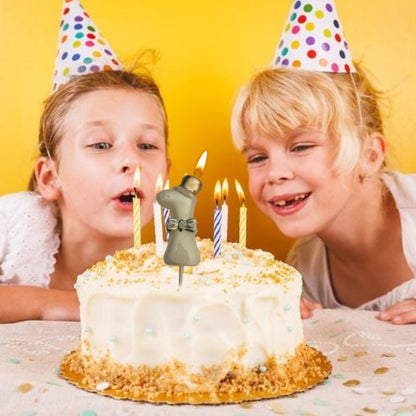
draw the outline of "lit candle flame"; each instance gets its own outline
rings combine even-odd
[[[140,168],[139,164],[136,168],[133,181],[133,187],[135,191],[136,195],[137,193],[136,188],[140,188],[141,180],[141,175]]]
[[[245,202],[245,195],[242,187],[238,181],[239,180],[235,180],[235,185],[239,200],[243,206]]]
[[[200,177],[202,174],[204,170],[206,162],[207,156],[207,151],[204,151],[204,152],[201,156],[194,170],[194,176]]]
[[[156,181],[155,186],[155,190],[156,194],[160,192],[163,188],[163,181],[162,174],[159,173],[159,174]]]
[[[170,183],[169,179],[167,179],[164,186],[164,190],[166,190],[170,188]]]
[[[214,193],[214,198],[216,202],[217,207],[218,206],[220,198],[221,198],[221,185],[219,180],[217,180],[215,184]]]
[[[222,195],[224,202],[225,202],[228,196],[229,191],[229,187],[228,180],[225,178],[222,184]]]

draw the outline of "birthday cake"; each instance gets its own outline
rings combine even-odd
[[[237,243],[223,243],[221,256],[214,258],[212,240],[198,240],[197,244],[202,259],[198,266],[185,268],[182,287],[178,288],[178,267],[167,266],[155,252],[155,244],[148,244],[119,252],[98,263],[78,277],[76,287],[80,303],[81,336],[78,348],[66,356],[61,365],[62,375],[79,387],[114,397],[163,403],[222,403],[276,397],[304,390],[325,379],[332,368],[326,357],[305,344],[299,308],[301,289],[301,275],[293,268],[274,259],[272,254],[259,250],[241,249]]]

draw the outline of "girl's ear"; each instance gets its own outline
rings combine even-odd
[[[54,201],[58,200],[61,195],[61,192],[59,180],[55,166],[54,162],[50,158],[42,156],[38,158],[35,167],[35,174],[36,176],[38,189],[40,193],[46,200],[50,201]]]
[[[382,167],[385,161],[386,143],[383,135],[377,132],[372,132],[369,136],[366,141],[365,147],[363,152],[362,161],[362,173],[365,177],[369,177],[378,173]]]

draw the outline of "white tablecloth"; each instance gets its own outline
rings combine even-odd
[[[401,416],[416,415],[416,325],[396,326],[376,320],[373,312],[334,310],[316,311],[312,318],[304,321],[305,338],[309,344],[322,351],[332,361],[333,371],[329,378],[323,383],[305,392],[283,398],[235,405],[213,406],[175,406],[146,404],[104,397],[78,389],[59,377],[59,364],[65,354],[76,347],[79,334],[79,323],[30,321],[13,324],[0,324],[0,415],[34,416],[69,415],[83,416],[108,415],[190,415],[208,415],[255,416],[268,415],[323,416],[388,415]]]

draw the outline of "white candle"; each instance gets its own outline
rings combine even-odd
[[[224,179],[222,186],[222,190],[223,202],[221,209],[222,218],[221,229],[221,241],[227,241],[228,239],[228,206],[226,202],[226,198],[228,197],[228,180]]]
[[[133,217],[134,247],[136,248],[141,245],[141,218],[140,203],[140,199],[137,194],[137,190],[136,189],[140,187],[140,168],[141,167],[137,166],[134,177],[133,182],[133,187],[135,191],[136,195],[133,199]]]
[[[156,251],[157,255],[161,257],[163,254],[163,238],[162,217],[161,206],[156,200],[153,204],[154,229],[155,237]],[[163,182],[162,177],[160,173],[156,181],[155,190],[155,195],[162,190],[162,186]]]

